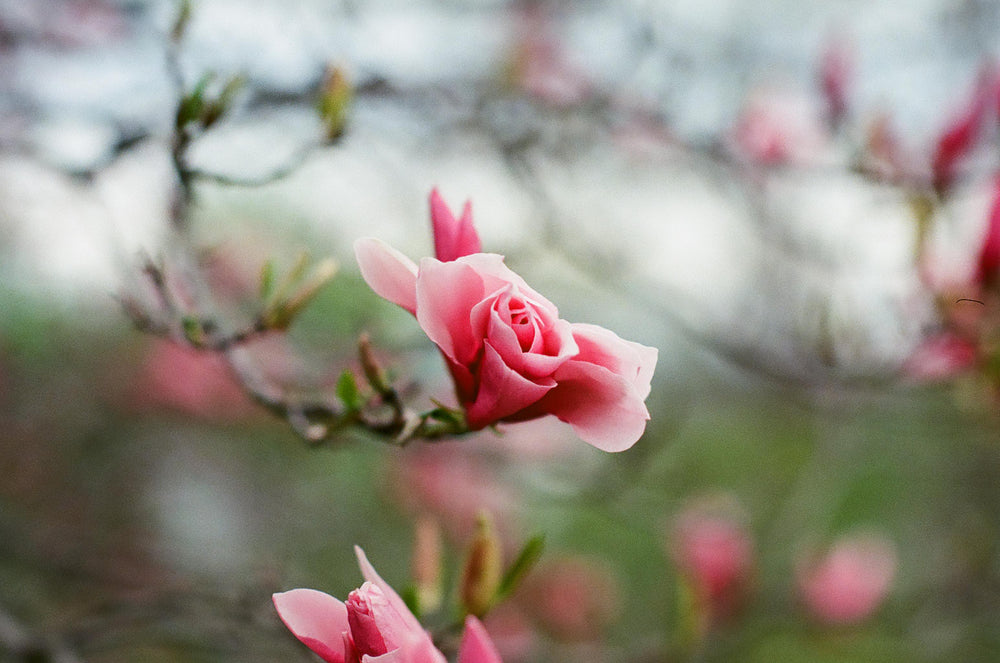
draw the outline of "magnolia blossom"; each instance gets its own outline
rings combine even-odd
[[[649,414],[645,405],[658,350],[625,340],[601,327],[562,320],[555,305],[528,286],[525,281],[506,266],[501,255],[481,252],[468,205],[460,218],[456,220],[435,190],[430,197],[437,258],[422,258],[419,265],[378,239],[368,238],[356,242],[355,251],[362,275],[376,293],[410,312],[444,356],[469,427],[474,430],[500,422],[522,421],[552,415],[571,425],[580,438],[605,451],[620,451],[631,447],[643,433]]]
[[[328,663],[446,663],[446,658],[434,645],[431,638],[395,591],[377,573],[357,546],[355,550],[365,581],[361,587],[351,592],[346,603],[317,590],[297,589],[273,595],[273,602],[280,618],[297,638]],[[457,663],[501,663],[500,656],[481,623],[470,615],[466,620]]]

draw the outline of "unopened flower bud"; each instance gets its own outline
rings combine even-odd
[[[325,128],[327,140],[332,141],[339,137],[343,132],[347,121],[348,110],[353,97],[353,88],[343,68],[338,66],[329,66],[327,70],[320,92],[317,108]]]
[[[367,334],[363,334],[359,337],[358,346],[359,358],[365,378],[376,392],[383,395],[391,390],[388,379],[381,365],[375,357],[371,345],[370,339]]]
[[[299,286],[291,295],[285,296],[292,283],[301,273],[302,269],[297,266],[270,300],[262,315],[263,322],[267,328],[283,330],[287,328],[295,317],[315,296],[324,285],[331,280],[338,270],[338,264],[332,259],[326,259],[318,264],[310,275]]]
[[[442,548],[440,524],[432,517],[423,517],[417,520],[411,570],[417,603],[422,613],[433,612],[440,607],[442,600],[442,576],[441,572]]]
[[[492,519],[487,512],[481,512],[477,518],[476,530],[469,547],[461,578],[460,593],[461,604],[466,613],[481,617],[491,608],[501,583],[502,567],[500,542],[494,528]]]

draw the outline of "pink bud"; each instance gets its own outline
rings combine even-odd
[[[693,506],[679,516],[675,525],[672,552],[680,573],[690,584],[708,622],[731,616],[740,606],[750,583],[754,565],[754,558],[752,541],[738,517],[730,512],[733,508],[719,508],[712,504],[706,503]]]
[[[392,610],[382,591],[376,586],[366,582],[358,589],[351,591],[346,602],[349,626],[353,641],[359,655],[379,656],[390,650],[389,633],[383,638],[383,629],[405,630],[405,625],[401,625],[399,617],[392,614]]]
[[[351,663],[390,653],[395,660],[411,663],[446,663],[445,657],[435,648],[430,636],[422,627],[396,592],[376,573],[359,547],[355,549],[366,583],[350,593],[346,604],[324,593],[309,589],[297,589],[273,595],[273,601],[280,618],[299,640],[329,663]]]
[[[868,535],[842,538],[834,543],[824,555],[803,565],[798,572],[799,591],[804,604],[814,617],[827,624],[842,625],[858,623],[872,615],[886,597],[894,577],[896,568],[896,554],[892,543],[881,536]]]
[[[981,287],[990,287],[996,284],[1000,276],[1000,177],[998,177],[995,186],[994,198],[989,215],[987,229],[977,260],[974,282]]]
[[[938,139],[932,162],[932,183],[936,191],[940,194],[947,192],[955,181],[961,163],[972,151],[976,146],[981,132],[987,111],[998,91],[998,79],[995,65],[989,64],[983,66],[977,79],[972,98],[964,109],[947,125]]]
[[[430,198],[430,210],[435,248],[435,254],[438,260],[445,262],[452,261],[464,256],[481,252],[481,242],[473,224],[471,202],[467,201],[464,206],[461,216],[457,221],[436,188],[431,191]]]
[[[845,117],[848,109],[848,90],[852,69],[852,54],[845,40],[841,37],[835,37],[827,45],[822,55],[819,72],[821,85],[827,108],[827,112],[830,122],[833,127],[839,126]]]

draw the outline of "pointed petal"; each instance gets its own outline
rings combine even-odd
[[[354,245],[355,254],[362,276],[371,288],[380,296],[400,306],[415,315],[416,311],[416,291],[417,267],[415,263],[400,252],[381,241],[373,238],[363,238],[356,241]]]
[[[435,257],[442,262],[449,262],[466,255],[481,252],[481,243],[474,227],[472,218],[471,203],[467,202],[464,207],[462,216],[457,221],[436,188],[431,191],[430,198],[430,209],[435,248]]]
[[[407,629],[417,632],[423,633],[423,628],[402,599],[389,584],[382,579],[368,560],[364,552],[358,545],[354,547],[359,566],[365,579],[374,585],[378,586],[390,604],[400,615]]]
[[[458,657],[458,663],[502,663],[499,653],[483,625],[476,617],[469,615],[466,620]]]
[[[286,592],[273,594],[272,599],[280,619],[298,639],[328,663],[344,663],[344,633],[349,631],[346,605],[337,599],[317,590],[307,589],[295,589]]]

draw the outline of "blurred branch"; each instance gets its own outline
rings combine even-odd
[[[322,148],[330,146],[328,142],[315,141],[306,143],[298,147],[285,163],[264,174],[252,177],[247,177],[220,173],[194,168],[187,171],[190,178],[226,186],[245,187],[251,188],[265,186],[284,179],[300,169],[313,154]]]
[[[42,637],[31,634],[15,618],[0,607],[0,647],[15,661],[22,661],[26,663],[82,663],[83,659],[73,652],[59,639],[48,637]]]

